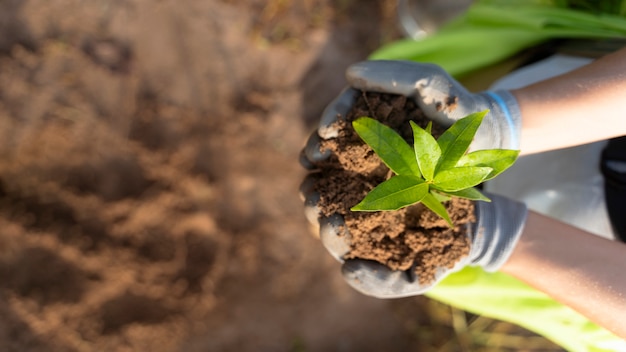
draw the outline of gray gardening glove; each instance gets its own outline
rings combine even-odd
[[[487,91],[475,94],[468,91],[439,66],[408,61],[380,60],[356,63],[347,69],[346,77],[350,87],[331,103],[323,113],[317,133],[312,135],[306,148],[307,160],[315,162],[325,159],[329,155],[319,151],[319,137],[324,139],[336,137],[337,132],[332,126],[339,115],[346,115],[355,96],[360,91],[365,91],[403,95],[413,99],[429,118],[446,127],[451,125],[457,120],[469,114],[489,109],[489,113],[485,117],[470,147],[470,151],[482,149],[520,149],[521,116],[519,107],[515,98],[509,91]]]
[[[522,232],[527,216],[527,208],[525,204],[495,194],[486,194],[492,202],[476,201],[476,222],[468,225],[467,231],[470,241],[470,253],[452,268],[439,268],[435,280],[426,285],[420,284],[419,278],[415,276],[413,268],[406,271],[393,271],[382,264],[376,262],[356,259],[344,260],[344,256],[350,249],[349,237],[343,224],[343,218],[337,214],[321,219],[317,207],[319,196],[312,187],[315,175],[311,175],[302,183],[301,192],[304,198],[307,217],[313,224],[319,224],[320,240],[333,257],[342,263],[342,273],[345,279],[352,287],[366,295],[381,298],[398,298],[422,294],[429,290],[449,274],[459,270],[466,266],[480,266],[488,272],[495,272],[505,263],[511,254]]]
[[[312,170],[316,169],[316,164],[327,159],[331,153],[320,149],[320,140],[337,137],[338,132],[333,125],[339,116],[346,116],[360,91],[366,91],[404,95],[413,99],[429,118],[445,126],[449,126],[457,120],[471,113],[489,109],[490,113],[485,118],[471,146],[470,150],[489,149],[519,149],[520,114],[516,99],[508,91],[470,93],[437,65],[400,61],[365,61],[348,67],[346,76],[350,85],[323,112],[318,129],[310,137],[299,160],[305,168]],[[305,213],[310,222],[318,226],[322,243],[333,256],[342,263],[342,272],[348,283],[365,294],[381,298],[395,298],[423,294],[450,273],[458,270],[467,265],[480,265],[488,271],[496,271],[508,258],[521,232],[526,218],[527,210],[526,205],[491,194],[492,203],[477,202],[476,216],[478,220],[468,232],[471,240],[471,253],[452,268],[441,268],[434,282],[422,286],[411,270],[404,272],[390,270],[382,264],[363,260],[349,260],[344,262],[343,257],[350,249],[344,224],[342,216],[338,214],[320,219],[318,206],[319,196],[313,189],[313,180],[318,175],[310,174],[301,185],[301,193],[305,202]]]
[[[519,137],[521,129],[521,116],[516,99],[509,91],[487,91],[475,94],[468,91],[439,66],[408,61],[397,61],[381,60],[360,62],[349,67],[346,74],[350,86],[359,90],[402,95],[412,98],[425,113],[428,117],[444,126],[449,126],[459,119],[471,113],[490,109],[489,113],[485,118],[470,149],[519,149]]]
[[[413,269],[406,272],[392,271],[382,264],[363,260],[349,260],[344,262],[342,266],[342,273],[346,281],[355,289],[367,295],[382,298],[397,298],[411,296],[425,293],[448,275],[461,269],[466,266],[479,266],[488,272],[496,272],[509,258],[522,232],[527,216],[527,209],[524,204],[497,195],[489,194],[492,203],[480,201],[476,203],[476,212],[477,222],[468,226],[468,235],[470,239],[470,254],[461,260],[452,268],[439,268],[435,280],[427,285],[419,284],[419,278],[415,277]],[[324,245],[332,253],[338,250],[343,250],[342,246],[335,247],[332,241]]]

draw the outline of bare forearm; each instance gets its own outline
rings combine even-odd
[[[626,48],[599,59],[590,64],[561,76],[553,78],[513,91],[518,101],[522,115],[521,153],[528,154],[598,141],[626,134]]]
[[[593,235],[537,213],[530,212],[524,232],[509,261],[500,270],[523,281],[583,314],[591,320],[613,332],[622,338],[626,338],[626,325],[623,320],[626,313],[626,245]]]

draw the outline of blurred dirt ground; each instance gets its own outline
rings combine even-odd
[[[323,107],[343,87],[343,71],[349,63],[362,59],[382,42],[396,37],[394,1],[260,0],[239,1],[111,0],[0,0],[0,351],[445,351],[517,348],[505,345],[512,327],[452,310],[422,297],[385,302],[360,295],[345,285],[333,260],[310,233],[297,191],[304,172],[297,163],[298,154]],[[501,344],[485,334],[479,342],[460,321],[482,324],[480,330],[506,337]],[[525,345],[549,350],[555,346],[526,333]]]

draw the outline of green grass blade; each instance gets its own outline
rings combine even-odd
[[[455,192],[478,185],[491,173],[492,169],[488,167],[456,167],[456,168],[440,171],[434,178],[434,182],[433,186],[437,189],[446,192]]]
[[[454,227],[452,221],[444,205],[433,195],[433,194],[429,193],[422,199],[422,203],[428,208],[441,217],[447,222],[450,227]]]
[[[420,176],[419,169],[415,161],[416,160],[413,148],[397,133],[392,129],[376,120],[368,117],[362,117],[352,122],[355,130],[364,142],[368,144],[387,166],[397,175],[411,175]]]
[[[412,121],[409,122],[412,128],[414,137],[414,150],[418,166],[422,175],[425,180],[433,180],[435,169],[441,155],[441,150],[437,142],[433,136]]]
[[[494,178],[514,164],[519,154],[519,150],[513,150],[495,149],[493,150],[479,150],[465,155],[458,161],[457,166],[472,166],[489,167],[493,169],[493,170],[484,181]]]
[[[441,149],[441,158],[437,167],[437,171],[444,170],[454,167],[459,160],[467,151],[484,117],[488,113],[488,109],[484,111],[471,114],[457,121],[439,137],[438,142]]]
[[[428,192],[428,184],[421,178],[414,176],[397,175],[380,184],[367,194],[367,196],[358,204],[351,208],[352,211],[369,211],[396,210],[416,203],[422,200]]]

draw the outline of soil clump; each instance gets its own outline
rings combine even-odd
[[[332,155],[321,167],[321,176],[314,187],[320,194],[321,215],[341,214],[349,231],[351,249],[344,259],[363,259],[377,261],[394,270],[411,271],[421,283],[430,283],[434,278],[438,267],[451,268],[463,257],[469,254],[469,240],[466,229],[474,220],[474,202],[465,199],[453,198],[445,204],[455,226],[451,229],[444,220],[421,204],[417,204],[395,211],[371,212],[351,212],[350,208],[360,202],[370,190],[390,177],[392,173],[372,149],[363,142],[353,129],[351,122],[363,116],[372,117],[394,129],[412,145],[411,119],[424,129],[429,121],[415,103],[403,96],[364,92],[357,98],[351,111],[345,116],[340,116],[337,122],[339,130],[338,136],[322,142],[322,149],[331,149]],[[444,131],[443,127],[433,124],[433,134],[436,138]]]

